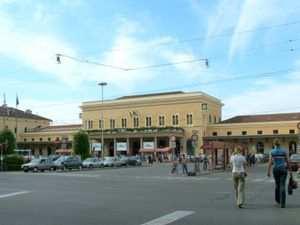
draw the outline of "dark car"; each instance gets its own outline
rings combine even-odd
[[[300,167],[300,154],[293,154],[290,156],[289,165],[289,169],[292,171],[298,171],[298,170]]]
[[[77,156],[63,156],[59,158],[54,162],[54,164],[56,169],[66,170],[67,169],[82,169],[82,164],[81,159]]]
[[[136,156],[130,156],[132,157],[128,157],[127,165],[136,166],[140,166],[142,165],[142,161],[140,157]]]

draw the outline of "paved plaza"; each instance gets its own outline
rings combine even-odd
[[[265,166],[260,165],[254,169],[251,169],[247,181],[247,204],[245,209],[239,209],[235,207],[230,172],[221,172],[195,177],[173,176],[169,174],[170,165],[165,164],[146,167],[94,170],[88,171],[32,173],[14,172],[0,173],[0,225],[161,225],[165,224],[180,225],[199,225],[240,224],[275,225],[280,224],[291,225],[300,224],[300,191],[296,190],[293,196],[288,196],[286,209],[275,207],[273,199],[273,180],[266,177]]]

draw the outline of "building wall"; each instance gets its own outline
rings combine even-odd
[[[17,141],[21,141],[20,137],[26,130],[29,131],[29,130],[40,126],[40,127],[44,127],[49,126],[50,122],[47,120],[40,120],[23,118],[5,117],[0,117],[0,130],[2,130],[5,128],[7,128],[14,132],[16,134],[16,133],[15,131],[17,126],[17,135],[16,135]]]
[[[262,143],[264,147],[264,153],[268,153],[273,147],[273,143],[275,138],[280,140],[282,147],[288,150],[292,153],[297,147],[299,139],[298,138],[299,131],[297,127],[298,121],[281,121],[277,122],[262,122],[240,123],[229,123],[209,125],[207,131],[206,138],[209,140],[219,140],[233,142],[243,143],[248,145],[248,149],[255,154],[258,150],[258,143]],[[229,131],[232,134],[228,134]],[[262,132],[261,134],[258,132]]]
[[[159,116],[165,116],[165,125],[162,127],[170,127],[172,126],[184,128],[185,132],[185,140],[181,141],[184,149],[186,145],[186,140],[190,138],[194,134],[198,134],[197,150],[202,144],[202,138],[205,133],[206,128],[209,123],[219,122],[221,119],[221,111],[222,103],[218,100],[212,97],[206,95],[192,94],[182,94],[184,95],[179,95],[148,98],[140,98],[124,100],[107,101],[102,104],[99,102],[89,102],[81,104],[83,127],[87,130],[92,130],[99,129],[99,121],[101,118],[101,110],[103,113],[104,125],[104,129],[110,129],[110,120],[115,119],[115,128],[122,128],[121,124],[122,118],[126,118],[127,122],[127,128],[133,128],[133,119],[136,115],[139,119],[139,127],[146,127],[146,117],[148,116],[152,118],[152,122],[151,127],[159,127]],[[178,125],[174,125],[172,122],[172,115],[178,115]],[[187,115],[192,114],[192,125],[187,125]],[[207,103],[207,109],[203,106]],[[212,119],[209,122],[209,114]],[[92,120],[92,126],[90,126]]]

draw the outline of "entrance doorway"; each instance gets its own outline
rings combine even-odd
[[[108,147],[108,153],[110,157],[113,157],[114,155],[114,142],[112,141],[110,141]]]
[[[132,139],[131,142],[131,155],[138,155],[139,153],[140,147],[141,149],[140,143],[140,139]]]

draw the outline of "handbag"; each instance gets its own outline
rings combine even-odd
[[[293,190],[297,189],[298,188],[298,184],[297,181],[294,180],[292,173],[291,172],[288,184],[288,194],[291,195],[293,194]]]

